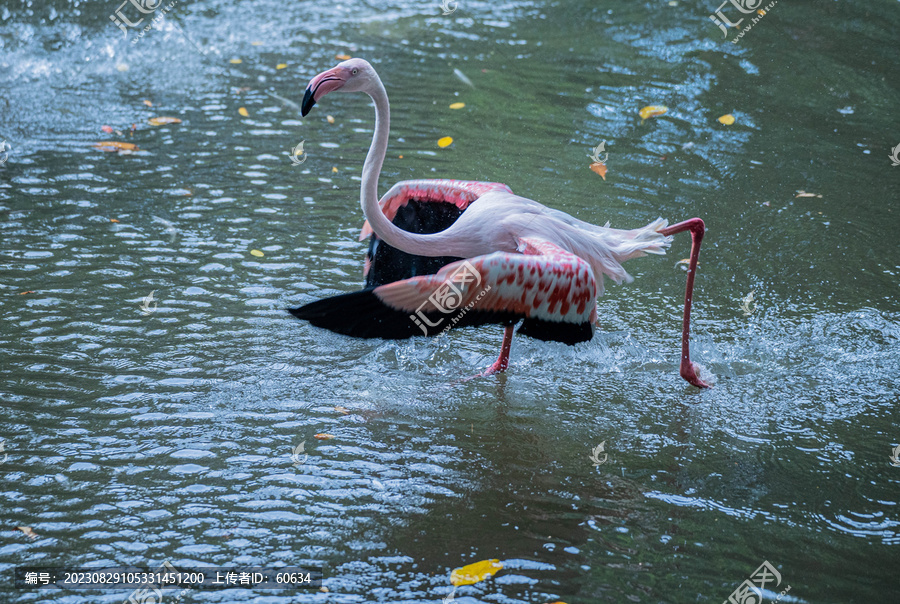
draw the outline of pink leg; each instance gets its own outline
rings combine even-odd
[[[504,336],[499,357],[495,362],[477,377],[487,376],[505,371],[508,367],[512,340],[514,332],[514,326],[506,326]]]
[[[660,230],[663,235],[673,235],[688,230],[692,233],[692,245],[688,271],[683,318],[682,353],[680,368],[680,375],[692,385],[703,388],[711,387],[699,378],[696,365],[690,360],[689,344],[690,322],[690,317],[695,274],[701,244],[705,229],[704,222],[699,218],[693,218],[688,220]]]

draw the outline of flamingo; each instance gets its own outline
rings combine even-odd
[[[303,117],[326,95],[333,92],[364,92],[375,104],[375,132],[363,166],[360,200],[366,219],[359,239],[372,235],[366,263],[366,288],[306,304],[288,311],[315,326],[358,338],[406,339],[418,335],[434,335],[450,328],[496,324],[505,326],[499,359],[480,374],[482,377],[507,370],[515,326],[521,321],[518,333],[539,339],[570,344],[591,340],[598,321],[596,298],[604,292],[604,275],[619,283],[634,280],[621,266],[624,261],[649,254],[664,254],[674,235],[688,230],[692,238],[684,305],[680,375],[693,386],[707,388],[690,356],[689,341],[691,304],[699,251],[706,226],[699,217],[670,226],[660,218],[641,228],[623,230],[593,225],[514,193],[503,183],[450,180],[412,180],[398,183],[378,201],[378,181],[388,145],[390,122],[388,96],[381,80],[369,62],[355,57],[311,78],[300,107]]]

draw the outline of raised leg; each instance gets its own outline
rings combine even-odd
[[[492,365],[479,375],[479,377],[487,376],[504,371],[508,368],[512,340],[514,332],[514,325],[510,325],[505,328],[503,340],[499,357]]]
[[[672,235],[689,230],[692,238],[692,244],[688,270],[683,319],[682,350],[680,369],[680,375],[692,385],[702,388],[709,388],[710,386],[699,378],[696,365],[690,360],[689,341],[691,308],[695,274],[702,240],[705,230],[704,222],[699,218],[693,218],[658,231],[664,235]]]

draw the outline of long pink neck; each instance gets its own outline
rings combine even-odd
[[[447,254],[444,238],[440,233],[431,235],[418,235],[402,230],[389,221],[380,208],[378,201],[378,181],[388,145],[390,126],[390,113],[388,97],[381,81],[376,76],[376,83],[373,90],[366,91],[374,101],[376,114],[374,135],[363,167],[361,191],[361,206],[366,217],[377,236],[391,246],[408,253],[423,256],[442,256]]]

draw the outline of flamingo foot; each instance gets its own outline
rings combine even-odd
[[[692,362],[688,363],[683,363],[680,370],[680,375],[690,384],[699,388],[711,388],[711,386],[699,378],[700,370],[697,364]]]

